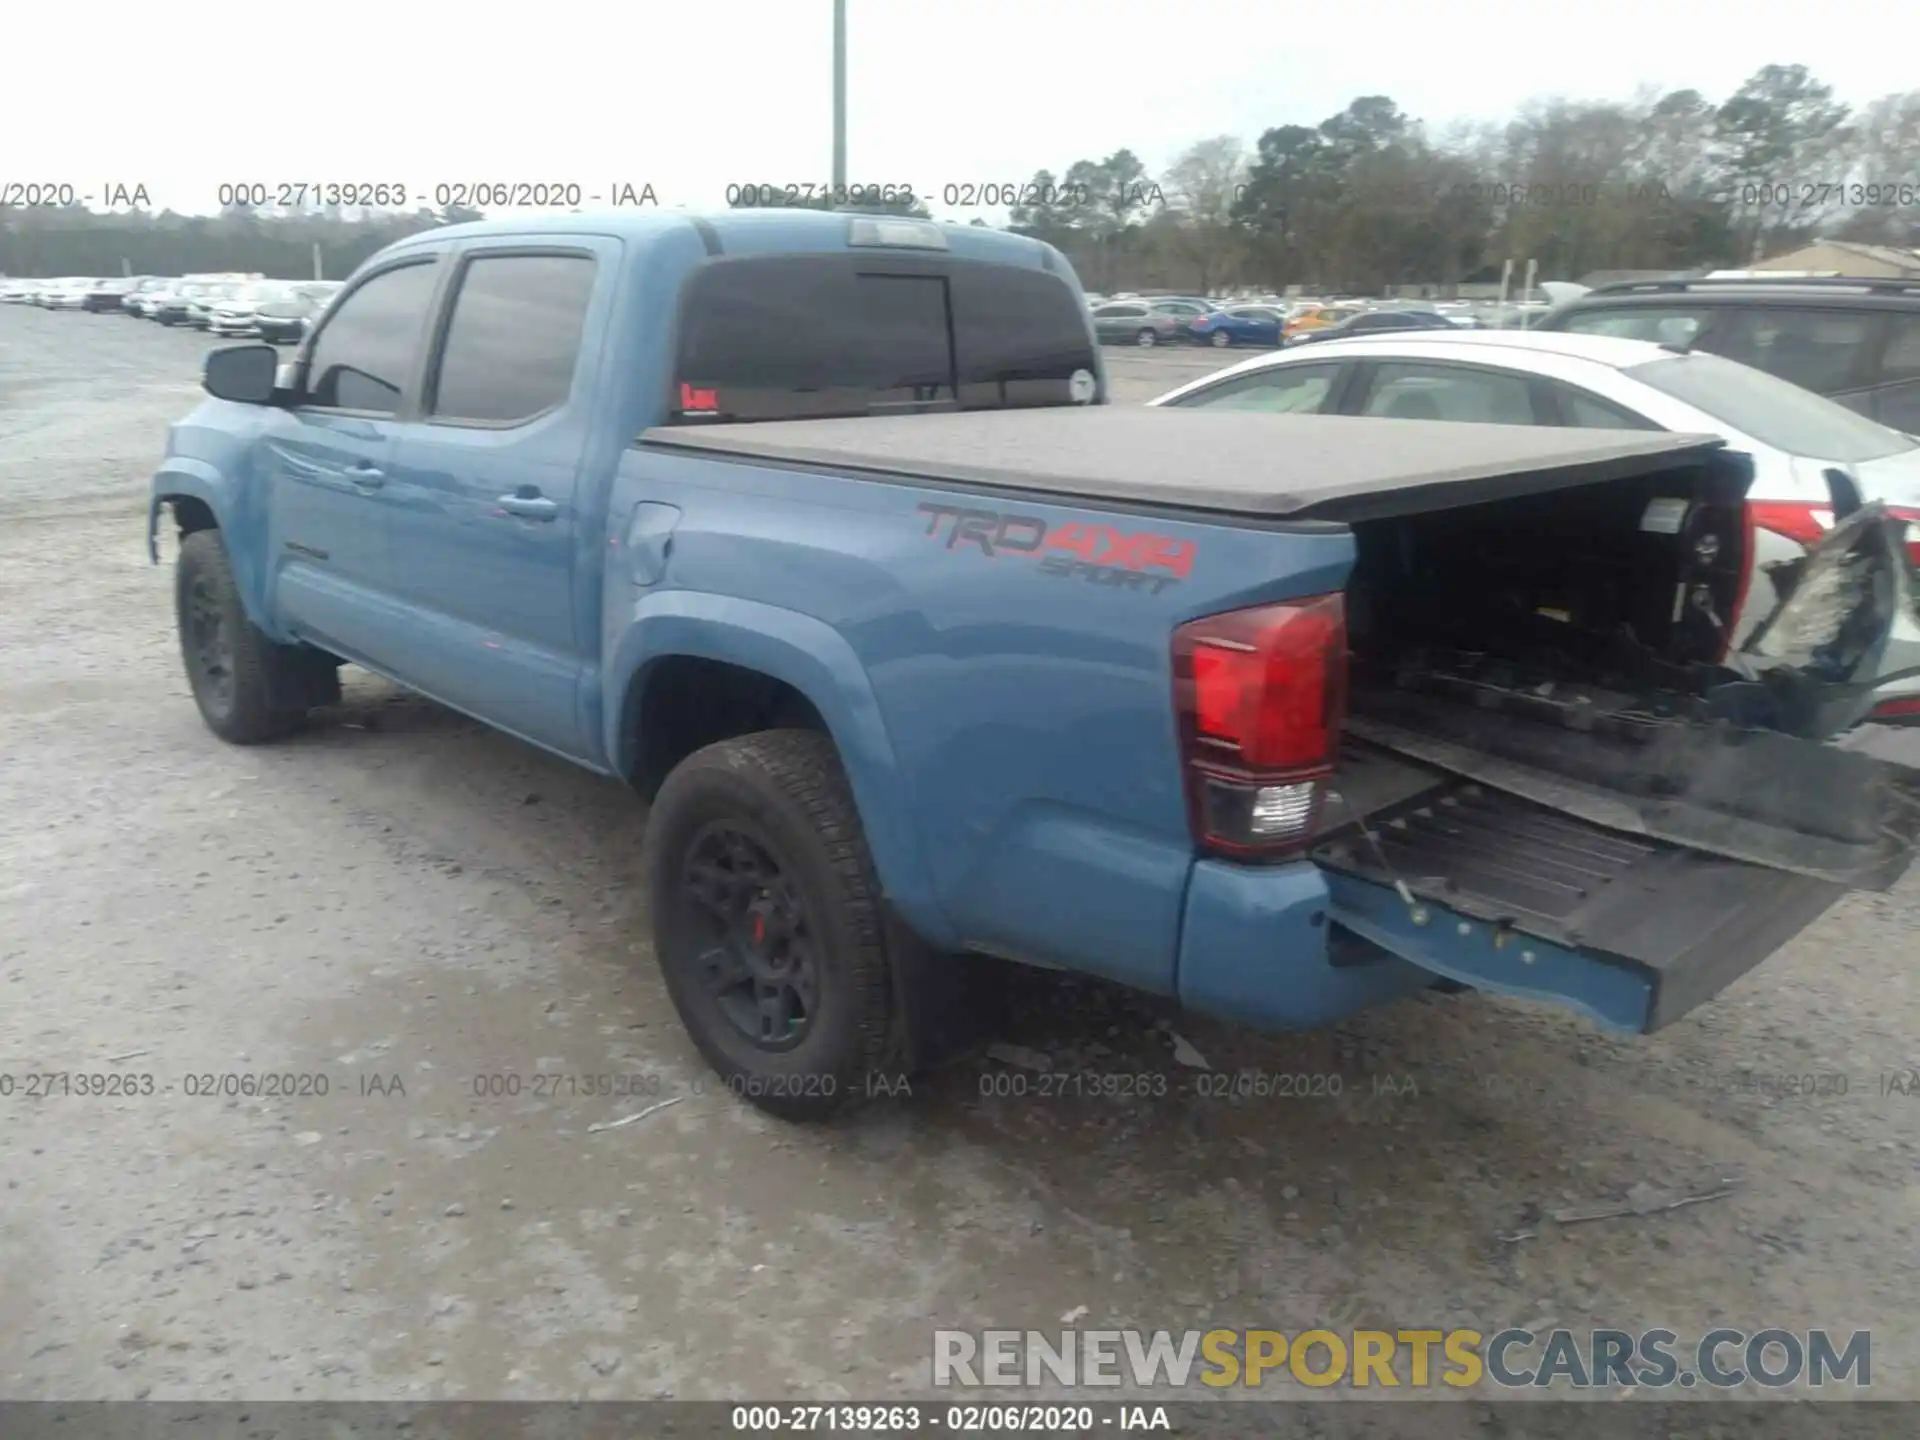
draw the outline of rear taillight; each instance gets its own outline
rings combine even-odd
[[[1882,701],[1870,712],[1869,719],[1877,720],[1920,719],[1920,696],[1905,696]]]
[[[1764,604],[1757,607],[1761,614],[1750,618],[1747,613],[1762,552],[1758,540],[1759,532],[1767,532],[1804,548],[1814,546],[1834,524],[1831,507],[1801,502],[1776,502],[1748,501],[1745,505],[1745,542],[1743,566],[1731,623],[1726,627],[1726,643],[1720,658],[1723,663],[1736,647],[1736,640],[1748,634],[1748,618],[1758,620],[1769,608]]]
[[[1817,543],[1834,524],[1833,512],[1829,506],[1799,502],[1749,502],[1747,509],[1753,525],[1808,546]],[[1890,517],[1904,521],[1908,526],[1906,550],[1911,561],[1920,566],[1920,508],[1889,505],[1887,512]]]
[[[1907,528],[1905,542],[1905,549],[1911,563],[1920,568],[1920,509],[1890,506],[1887,511],[1890,516],[1906,522]]]
[[[1176,713],[1194,839],[1206,850],[1237,859],[1274,859],[1298,850],[1317,830],[1325,783],[1332,770],[1346,703],[1347,650],[1343,595],[1335,594],[1252,608],[1189,622],[1175,630],[1172,649]]]
[[[1750,520],[1755,527],[1777,534],[1806,546],[1815,544],[1834,525],[1831,507],[1797,502],[1749,502],[1747,507]]]

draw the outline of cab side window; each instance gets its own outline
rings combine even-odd
[[[394,415],[400,406],[403,388],[418,356],[428,309],[439,272],[435,259],[427,258],[380,272],[353,290],[335,307],[315,339],[308,358],[306,403],[314,407],[383,415]]]

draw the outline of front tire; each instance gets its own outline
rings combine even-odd
[[[300,648],[277,645],[245,615],[221,531],[207,528],[183,537],[175,578],[176,620],[184,666],[198,708],[209,729],[227,742],[248,746],[282,738],[299,727],[310,705],[318,702],[316,678],[323,665],[338,685],[329,658]]]
[[[653,803],[646,844],[655,949],[668,992],[693,1042],[730,1090],[770,1114],[791,1121],[824,1120],[867,1093],[894,1050],[894,1006],[880,890],[848,782],[830,737],[810,730],[770,730],[723,741],[695,752],[669,774]]]
[[[1228,348],[1234,343],[1231,335],[1224,331],[1215,331],[1210,338],[1210,344],[1215,348]]]

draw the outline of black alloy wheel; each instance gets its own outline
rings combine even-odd
[[[703,943],[695,961],[706,997],[739,1034],[762,1051],[776,1053],[793,1050],[804,1041],[822,1004],[817,934],[801,894],[764,833],[739,818],[712,821],[695,836],[687,851],[678,903],[686,907],[685,921]]]

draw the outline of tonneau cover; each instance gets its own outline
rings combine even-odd
[[[1623,478],[1700,462],[1724,442],[1711,436],[1156,407],[1097,406],[912,414],[651,428],[639,438],[646,447],[892,478],[910,478],[1018,492],[1191,509],[1259,519],[1345,522],[1439,509]]]

